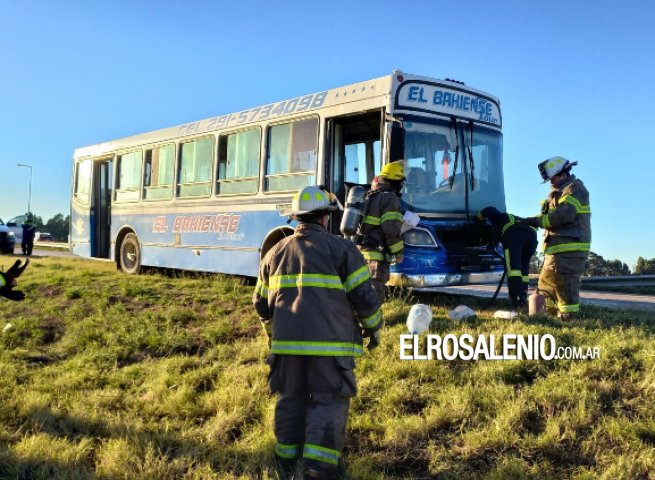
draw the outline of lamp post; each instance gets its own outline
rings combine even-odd
[[[17,167],[22,167],[29,168],[30,170],[29,190],[28,203],[28,212],[31,212],[31,194],[32,174],[32,167],[33,166],[19,163],[18,162]]]

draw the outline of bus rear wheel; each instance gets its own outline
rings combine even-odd
[[[138,238],[134,233],[128,233],[124,238],[121,244],[120,251],[120,267],[123,272],[129,274],[138,274],[141,270],[141,253]]]

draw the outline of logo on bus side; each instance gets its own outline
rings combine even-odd
[[[186,215],[176,216],[173,223],[172,233],[217,233],[222,235],[227,234],[231,235],[237,233],[242,215],[230,214],[218,214],[216,215]],[[165,233],[169,231],[168,220],[166,216],[158,216],[154,218],[152,233]]]

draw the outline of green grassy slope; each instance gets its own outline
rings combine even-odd
[[[156,273],[133,277],[116,273],[112,264],[70,259],[36,259],[19,280],[29,299],[19,304],[0,299],[0,478],[43,479],[192,479],[277,478],[272,465],[274,400],[266,387],[267,344],[250,303],[252,288],[238,279],[215,276],[168,276]],[[653,478],[655,474],[655,319],[652,314],[587,308],[582,321],[570,326],[548,318],[496,320],[487,312],[468,322],[450,322],[446,311],[461,302],[480,308],[482,301],[450,297],[410,297],[396,291],[384,308],[386,322],[382,346],[358,360],[359,395],[353,400],[344,455],[350,479],[417,478],[573,478],[580,479]],[[600,346],[601,359],[586,361],[399,361],[399,339],[409,307],[418,301],[430,303],[436,315],[430,333],[515,334],[551,333],[561,345]],[[8,266],[10,260],[0,257],[0,265]]]

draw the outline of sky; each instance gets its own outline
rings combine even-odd
[[[620,259],[633,268],[638,257],[655,258],[652,174],[655,98],[652,85],[655,77],[655,2],[647,0],[594,0],[506,1],[470,0],[466,2],[439,1],[335,0],[328,2],[287,1],[113,1],[109,2],[25,0],[0,0],[0,218],[6,220],[27,210],[30,170],[16,164],[32,165],[32,211],[45,221],[58,213],[69,214],[72,157],[75,148],[202,119],[386,75],[394,69],[435,78],[453,78],[498,97],[502,106],[507,211],[524,216],[536,215],[550,187],[542,185],[536,164],[557,154],[580,163],[573,171],[591,191],[593,251],[608,259]]]

